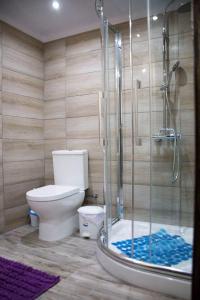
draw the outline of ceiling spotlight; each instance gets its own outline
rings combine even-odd
[[[135,37],[138,37],[139,39],[140,35],[139,33],[135,35],[137,36]]]
[[[142,73],[146,73],[146,68],[143,68],[142,71]]]
[[[153,21],[154,21],[158,20],[158,16],[155,15],[152,17]]]
[[[58,10],[60,9],[60,5],[58,1],[53,1],[52,4],[53,9]]]

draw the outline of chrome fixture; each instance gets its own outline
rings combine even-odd
[[[103,11],[104,1],[102,0],[96,0],[95,3],[95,9],[98,16],[101,17],[103,15]]]
[[[170,97],[171,97],[171,84],[173,73],[176,77],[176,73],[180,65],[180,61],[176,61],[170,70],[169,45],[170,41],[169,32],[169,9],[171,5],[175,2],[175,0],[171,0],[167,5],[164,11],[163,16],[164,16],[163,21],[162,38],[163,36],[163,81],[160,87],[161,92],[162,90],[163,104],[163,126],[158,133],[152,136],[152,137],[155,142],[171,141],[173,144],[173,151],[172,174],[172,181],[173,183],[177,181],[179,177],[180,161],[180,144],[181,134],[175,129],[175,124],[170,124],[173,122],[172,117],[172,105]],[[177,10],[178,13],[187,12],[190,8],[190,3],[186,3],[181,5]],[[174,125],[174,129],[170,127]]]

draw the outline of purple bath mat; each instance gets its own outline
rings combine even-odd
[[[60,278],[61,277],[57,276],[51,275],[20,263],[0,257],[0,300],[30,300],[35,299],[50,288],[59,282]]]

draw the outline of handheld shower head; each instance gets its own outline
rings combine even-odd
[[[181,62],[177,61],[176,62],[172,67],[171,71],[174,72],[175,72],[178,67],[179,67],[180,63]]]

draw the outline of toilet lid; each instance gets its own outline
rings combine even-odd
[[[79,192],[79,188],[78,187],[70,186],[50,185],[47,185],[49,186],[46,186],[38,188],[31,190],[26,193],[26,196],[28,200],[37,201],[49,201],[61,199],[68,196],[75,194]]]

